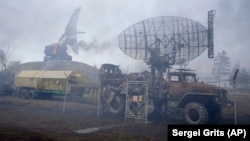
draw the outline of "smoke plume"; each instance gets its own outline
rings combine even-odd
[[[76,54],[79,54],[80,49],[81,50],[85,52],[91,52],[95,54],[99,54],[104,52],[107,51],[105,50],[112,51],[112,48],[114,48],[114,45],[112,45],[112,41],[109,40],[105,41],[99,41],[95,38],[93,38],[94,39],[90,42],[87,42],[82,40],[78,41],[74,46],[71,46],[72,51]]]

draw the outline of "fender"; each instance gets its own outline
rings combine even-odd
[[[185,104],[189,101],[193,101],[197,100],[199,103],[199,99],[202,99],[199,97],[205,97],[215,99],[218,95],[219,94],[209,93],[188,93],[184,95],[183,95],[178,102],[178,108],[183,108]]]

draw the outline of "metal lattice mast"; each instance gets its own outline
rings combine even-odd
[[[215,14],[215,10],[210,10],[212,11],[208,11],[208,33],[207,31],[208,37],[208,58],[214,58],[214,34],[213,25],[213,21]]]

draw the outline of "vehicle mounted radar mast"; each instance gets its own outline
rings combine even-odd
[[[80,33],[84,33],[82,32],[78,32],[77,29],[77,23],[81,8],[82,7],[78,7],[74,12],[70,18],[70,19],[67,25],[66,25],[64,33],[61,36],[58,42],[56,43],[45,46],[44,54],[45,53],[44,61],[57,60],[66,60],[70,61],[72,60],[72,56],[68,55],[67,50],[68,46],[72,47],[73,46],[77,43],[77,34]],[[74,50],[73,47],[72,49]]]
[[[119,34],[119,48],[126,54],[131,57],[135,59],[144,60],[151,68],[152,77],[153,81],[152,86],[161,86],[164,82],[163,73],[169,68],[173,65],[179,65],[187,61],[192,60],[200,55],[208,48],[208,58],[213,58],[213,52],[214,48],[213,39],[213,20],[215,13],[214,9],[208,12],[208,28],[197,22],[191,19],[181,17],[169,16],[153,17],[155,18],[146,19],[132,25],[127,28]],[[156,90],[155,95],[160,93]]]

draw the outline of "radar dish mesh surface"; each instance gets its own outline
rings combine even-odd
[[[159,53],[158,54],[159,57],[169,56],[165,59],[173,58],[172,64],[181,64],[186,61],[190,61],[198,56],[206,50],[208,44],[207,35],[207,29],[201,24],[193,20],[181,17],[167,16],[161,16],[163,17],[158,17],[147,19],[132,25],[119,34],[119,46],[121,50],[129,56],[135,59],[143,60],[148,61],[152,55],[152,50],[156,50],[156,48]]]

